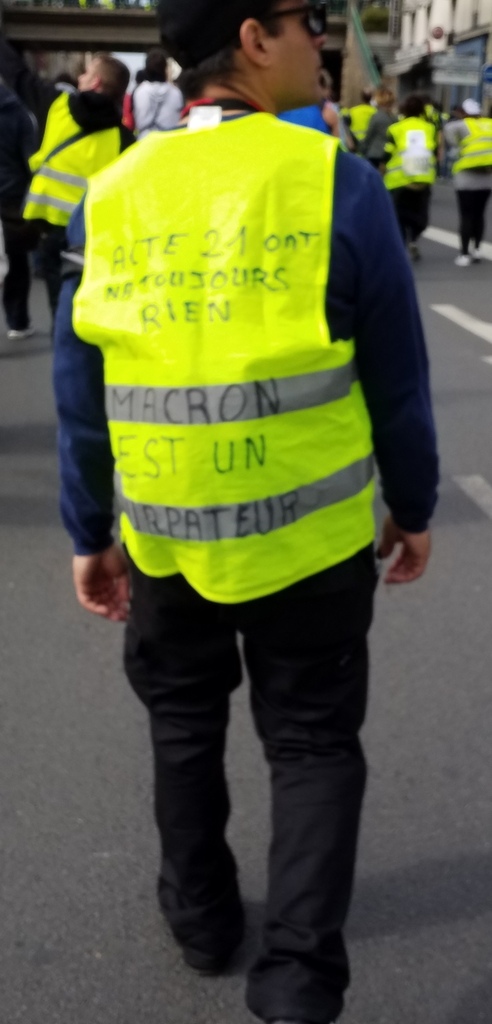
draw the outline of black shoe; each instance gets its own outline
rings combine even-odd
[[[184,962],[189,967],[202,976],[216,976],[224,972],[244,938],[245,926],[244,917],[241,916],[233,933],[229,935],[229,942],[227,948],[214,953],[206,953],[189,946],[181,945]]]
[[[245,918],[235,878],[229,889],[224,892],[209,909],[205,923],[202,915],[200,927],[200,937],[195,940],[193,934],[189,935],[190,930],[189,923],[186,930],[188,933],[184,937],[179,935],[179,928],[173,928],[174,910],[170,911],[166,905],[166,887],[161,875],[158,881],[158,898],[161,910],[175,940],[181,949],[184,961],[190,968],[200,974],[211,976],[220,974],[224,971],[244,937],[245,927]]]
[[[189,947],[183,947],[182,950],[184,962],[188,967],[200,975],[212,977],[222,974],[227,967],[231,959],[235,949],[230,950],[226,953],[218,954],[207,954],[193,949]]]

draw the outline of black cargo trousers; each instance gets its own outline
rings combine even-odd
[[[132,686],[149,711],[155,763],[155,811],[162,844],[162,862],[159,889],[160,904],[178,942],[206,954],[220,955],[235,945],[242,913],[235,861],[224,836],[230,808],[224,769],[224,754],[230,694],[242,681],[236,634],[243,634],[254,719],[271,770],[273,838],[270,851],[268,892],[261,948],[248,980],[247,999],[249,1010],[265,1021],[282,1018],[329,1024],[339,1016],[349,979],[348,960],[342,934],[352,891],[359,822],[367,770],[358,734],[365,718],[368,683],[367,636],[372,618],[375,572],[373,550],[367,549],[350,561],[295,585],[275,595],[239,605],[219,605],[201,598],[180,575],[162,579],[150,578],[131,565],[133,596],[125,646],[125,668]]]

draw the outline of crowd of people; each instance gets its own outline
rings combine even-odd
[[[125,64],[105,52],[97,53],[76,81],[68,72],[48,81],[34,73],[21,56],[4,38],[0,38],[0,127],[4,141],[0,155],[0,210],[5,257],[4,264],[3,303],[9,340],[23,340],[33,333],[29,308],[29,296],[33,269],[46,283],[49,305],[54,323],[62,277],[62,254],[66,244],[66,229],[71,215],[85,192],[88,179],[122,153],[126,148],[153,131],[164,131],[178,125],[184,102],[181,92],[168,78],[168,61],[163,49],[155,48],[148,54],[144,69],[137,75],[137,87],[129,93],[130,74]]]
[[[393,91],[384,85],[374,90],[366,89],[361,93],[361,102],[351,108],[342,108],[333,102],[329,83],[320,105],[300,111],[292,110],[281,116],[286,120],[338,136],[350,151],[366,159],[383,175],[386,186],[392,193],[397,219],[411,259],[420,259],[418,240],[428,225],[432,187],[438,176],[446,179],[451,173],[457,197],[461,250],[454,262],[463,268],[481,260],[480,245],[485,231],[485,212],[492,190],[492,118],[483,116],[480,104],[470,97],[446,115],[439,103],[426,94],[408,94],[398,105]],[[326,85],[326,72],[322,82]]]
[[[3,302],[9,338],[19,340],[32,334],[29,309],[31,265],[46,282],[50,308],[54,319],[59,294],[66,225],[85,189],[88,178],[132,144],[153,132],[174,129],[179,123],[186,98],[178,84],[170,80],[168,54],[161,48],[151,49],[131,91],[129,73],[125,65],[106,53],[97,54],[77,82],[68,74],[59,74],[53,83],[40,79],[6,41],[0,38],[0,127],[6,140],[0,159],[0,194],[1,216],[8,267],[3,288]],[[480,247],[485,228],[485,212],[492,189],[492,119],[482,116],[478,102],[469,98],[447,116],[432,98],[417,94],[407,95],[399,105],[389,87],[363,90],[360,103],[345,109],[334,101],[332,80],[325,70],[320,73],[320,100],[309,107],[282,111],[280,119],[338,137],[345,148],[370,162],[382,174],[393,199],[397,219],[411,259],[420,259],[418,240],[428,225],[432,186],[438,175],[448,176],[450,167],[457,198],[461,249],[455,260],[457,267],[467,267],[481,259]],[[49,203],[43,202],[47,173],[53,182],[55,174],[72,177]],[[193,83],[188,81],[187,100],[193,100]]]
[[[54,321],[62,279],[62,255],[66,242],[66,228],[73,212],[85,193],[89,178],[113,160],[135,141],[135,135],[122,124],[122,106],[131,75],[122,62],[105,53],[96,54],[81,74],[76,89],[67,76],[59,76],[55,82],[46,81],[30,70],[20,54],[0,37],[0,74],[4,83],[1,87],[0,126],[4,132],[4,142],[0,155],[0,213],[9,268],[3,287],[3,301],[9,339],[21,340],[33,334],[29,310],[29,296],[32,266],[45,281],[50,310]]]

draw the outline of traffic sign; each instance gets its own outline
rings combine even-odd
[[[453,85],[462,85],[476,88],[479,84],[479,73],[456,70],[457,71],[442,71],[438,69],[432,72],[432,81],[434,84]]]
[[[483,83],[488,85],[492,85],[492,63],[484,64],[482,71],[482,79]]]
[[[480,76],[482,65],[480,58],[476,55],[472,54],[463,54],[454,52],[432,54],[432,67],[437,70],[460,73],[476,73],[478,78]]]
[[[447,53],[433,54],[432,59],[432,81],[436,84],[462,85],[472,87],[479,86],[482,69],[480,58],[472,54],[459,54],[453,51]]]

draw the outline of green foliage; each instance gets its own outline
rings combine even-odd
[[[388,8],[371,5],[364,8],[361,13],[361,18],[362,24],[366,32],[371,33],[369,32],[387,33],[389,25],[389,12]]]

